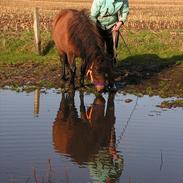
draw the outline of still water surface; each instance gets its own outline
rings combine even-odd
[[[18,93],[8,90],[0,90],[0,183],[4,183],[13,182],[17,183],[34,182],[72,182],[76,183],[99,182],[146,183],[183,183],[183,111],[181,108],[164,110],[157,107],[164,99],[157,97],[152,97],[146,96],[139,98],[134,95],[125,95],[121,93],[111,94],[105,94],[101,97],[96,97],[92,94],[82,94],[78,92],[74,94],[60,94],[55,90],[49,90],[36,96],[35,92],[29,93]]]

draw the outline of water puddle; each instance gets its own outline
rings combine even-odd
[[[181,183],[183,179],[182,171],[183,167],[183,113],[182,108],[164,109],[157,107],[162,102],[171,98],[163,99],[157,96],[152,97],[146,96],[140,97],[130,94],[117,93],[105,94],[101,96],[79,92],[63,94],[54,89],[39,92],[38,90],[29,93],[23,92],[18,93],[10,90],[0,90],[0,163],[0,182],[12,182],[16,183],[25,182],[76,182],[80,183],[95,182],[107,182],[164,183]]]

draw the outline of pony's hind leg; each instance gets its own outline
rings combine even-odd
[[[70,64],[70,85],[71,89],[75,89],[75,80],[76,70],[75,59],[75,55],[73,54],[69,54],[67,55],[69,66]]]
[[[61,69],[61,79],[65,81],[67,80],[68,70],[69,66],[68,68],[68,62],[67,55],[65,53],[61,56],[60,54]]]

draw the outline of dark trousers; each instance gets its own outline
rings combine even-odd
[[[104,41],[106,46],[106,50],[109,56],[114,59],[114,62],[116,62],[116,59],[117,55],[116,50],[118,46],[119,35],[119,31],[112,31],[112,28],[107,30],[104,30],[99,27],[99,32],[102,37]]]

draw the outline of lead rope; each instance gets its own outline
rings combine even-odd
[[[135,105],[134,106],[132,110],[128,119],[127,120],[126,124],[123,129],[120,135],[119,136],[119,137],[116,142],[116,149],[120,143],[122,138],[124,135],[130,121],[137,106],[138,100],[138,96],[137,96]]]
[[[126,48],[127,48],[128,51],[130,56],[132,56],[132,54],[123,36],[122,35],[122,34],[119,30],[119,34],[124,43]]]

